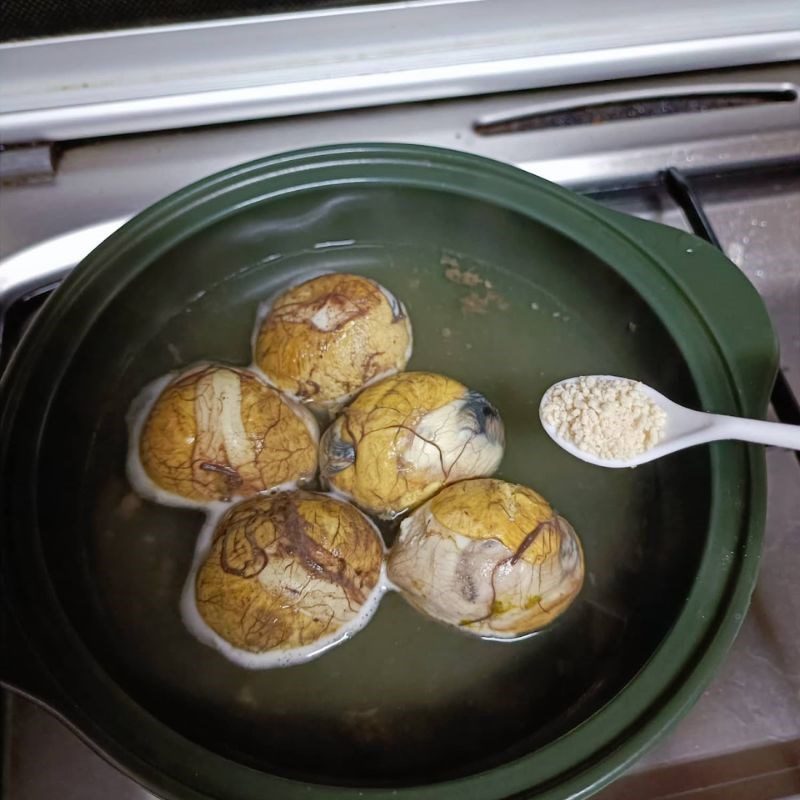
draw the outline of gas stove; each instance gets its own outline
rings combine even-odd
[[[452,147],[502,160],[589,195],[613,208],[699,234],[719,245],[762,294],[781,343],[781,370],[770,413],[773,418],[800,425],[800,182],[800,61],[769,65],[418,102],[217,125],[123,136],[68,139],[57,146],[10,148],[0,157],[0,173],[5,183],[0,210],[0,313],[2,317],[1,367],[46,296],[81,257],[139,209],[191,181],[231,165],[287,149],[348,141],[405,141]],[[800,546],[800,463],[795,453],[772,448],[767,453],[769,481],[768,516],[760,576],[750,610],[735,645],[710,687],[672,734],[597,798],[616,800],[682,797],[702,800],[800,797]],[[118,798],[140,800],[153,797],[102,760],[66,726],[23,696],[4,694],[3,797],[13,800]]]

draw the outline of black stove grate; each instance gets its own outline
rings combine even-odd
[[[707,216],[691,178],[676,168],[669,168],[662,173],[661,180],[666,190],[675,203],[681,208],[694,233],[720,249],[722,246]],[[782,369],[779,369],[771,396],[771,403],[776,416],[780,421],[789,424],[800,425],[800,405]],[[795,451],[796,458],[800,461],[800,451]]]

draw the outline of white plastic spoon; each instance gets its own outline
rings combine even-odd
[[[547,434],[561,447],[578,458],[595,465],[613,468],[634,467],[686,448],[705,443],[723,440],[735,440],[800,450],[800,426],[700,412],[678,405],[651,387],[639,382],[638,388],[666,413],[666,425],[663,438],[651,448],[628,458],[620,459],[603,458],[580,448],[574,443],[560,436],[554,428],[544,420],[543,409],[550,390],[546,392],[540,404],[540,419]],[[620,380],[614,376],[598,375],[593,377],[599,381]],[[581,379],[577,377],[561,381],[550,388],[575,382]]]

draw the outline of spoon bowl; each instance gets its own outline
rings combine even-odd
[[[545,420],[544,411],[545,402],[554,388],[575,383],[584,378],[592,377],[601,382],[606,381],[630,380],[608,375],[572,377],[558,382],[546,390],[539,407],[540,420],[547,434],[562,448],[579,459],[598,466],[613,468],[632,468],[689,447],[720,440],[736,440],[800,450],[800,426],[702,412],[687,408],[674,402],[653,388],[643,383],[637,383],[637,389],[666,413],[666,422],[662,438],[650,448],[625,458],[605,458],[583,449],[574,442],[559,435],[555,428]]]

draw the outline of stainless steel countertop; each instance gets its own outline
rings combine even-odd
[[[399,2],[200,22],[0,44],[0,71],[6,75],[0,102],[0,139],[7,142],[49,141],[178,128],[217,123],[536,88],[800,58],[800,10],[794,0],[677,0],[661,5],[629,0],[562,0],[558,3],[527,3],[520,0],[410,0]]]

